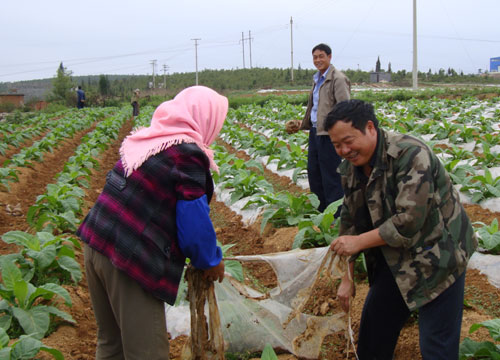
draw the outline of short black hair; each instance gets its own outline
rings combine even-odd
[[[78,89],[81,89],[81,86],[78,86]]]
[[[317,50],[324,51],[327,55],[331,55],[332,51],[330,47],[330,46],[327,45],[323,43],[321,43],[317,45],[312,49],[312,53],[313,53]]]
[[[324,130],[327,131],[333,127],[338,121],[351,122],[353,127],[360,130],[364,135],[367,123],[370,119],[374,124],[375,128],[378,129],[378,120],[376,117],[372,104],[356,99],[352,99],[337,103],[333,108],[331,112],[327,115],[324,126]]]

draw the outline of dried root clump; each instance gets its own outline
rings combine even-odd
[[[301,124],[301,121],[299,120],[288,120],[285,125],[285,129],[288,134],[292,134],[298,132],[300,128]]]

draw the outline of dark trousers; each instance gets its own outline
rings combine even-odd
[[[96,360],[169,360],[169,343],[166,325],[164,303],[147,292],[134,280],[114,266],[108,258],[84,244],[84,254],[86,275],[93,309],[98,327],[97,338]]]
[[[340,174],[337,173],[337,167],[341,162],[341,158],[336,152],[332,143],[328,135],[316,136],[316,128],[310,128],[309,138],[308,159],[308,179],[311,192],[317,195],[320,201],[319,211],[323,211],[331,203],[343,197],[344,195],[342,187]],[[339,210],[336,215],[339,215]]]
[[[139,104],[137,102],[133,102],[132,104],[133,110],[133,116],[138,116],[139,114]]]
[[[378,267],[364,305],[361,318],[357,351],[360,360],[373,359],[393,359],[393,354],[401,329],[411,314],[403,299],[390,270],[384,260],[384,264]],[[458,356],[463,307],[465,276],[465,271],[457,280],[457,281],[435,299],[420,308],[418,316],[421,354],[424,360],[437,359],[457,360]]]

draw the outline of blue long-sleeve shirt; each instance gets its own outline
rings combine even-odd
[[[206,195],[194,200],[178,200],[176,206],[176,214],[177,234],[180,248],[184,255],[189,258],[194,266],[199,269],[206,269],[218,265],[222,258],[222,252],[216,243],[216,235],[209,214],[209,208]]]

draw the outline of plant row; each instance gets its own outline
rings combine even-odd
[[[57,120],[55,127],[41,139],[33,143],[31,146],[23,148],[9,159],[5,161],[2,168],[0,168],[0,185],[9,189],[9,183],[18,181],[18,175],[20,168],[32,166],[32,162],[41,162],[47,152],[51,152],[61,144],[63,140],[71,138],[78,132],[87,129],[99,119],[106,115],[111,111],[107,109],[105,110],[95,111],[87,113],[83,116],[78,113],[72,113],[72,116],[67,116]]]
[[[284,135],[284,123],[287,118],[280,115],[279,104],[271,103],[263,107],[253,106],[246,106],[229,112],[227,121],[221,133],[221,138],[240,150],[243,150],[255,160],[268,166],[273,163],[279,169],[293,169],[292,181],[296,182],[299,175],[303,177],[306,173],[307,159],[307,150],[302,148],[302,144],[307,141],[307,133],[303,132],[291,135]],[[482,170],[470,164],[464,163],[461,155],[467,151],[457,146],[453,145],[443,151],[450,156],[441,157],[443,162],[453,181],[461,191],[469,196],[473,202],[480,202],[487,199],[500,199],[500,177],[494,177],[489,169],[485,165]],[[498,229],[498,223],[495,219],[491,224],[476,223],[481,247],[484,251],[495,254],[500,253],[500,234],[494,229]],[[287,106],[285,112],[294,118],[300,117],[303,107],[295,108]],[[498,162],[498,155],[489,151],[489,145],[485,144],[483,148],[482,159],[495,158]],[[480,116],[488,128],[492,127],[491,121],[495,118]],[[384,127],[388,124],[383,117],[380,125]],[[284,136],[288,136],[290,141],[288,143],[284,140]],[[484,110],[477,106],[478,111],[484,114]],[[470,104],[461,109],[466,112]],[[483,120],[490,119],[488,123]],[[232,197],[238,197],[235,193]],[[414,101],[412,103],[423,103]]]
[[[70,235],[74,232],[82,214],[82,206],[85,193],[82,187],[88,187],[92,169],[98,165],[97,157],[116,138],[124,122],[128,117],[128,109],[99,122],[94,130],[83,137],[81,143],[65,164],[63,169],[56,177],[56,182],[48,185],[45,193],[38,196],[34,205],[29,208],[27,218],[29,225],[38,232],[34,235],[27,232],[11,231],[2,235],[2,240],[7,243],[17,245],[21,248],[20,252],[1,256],[0,261],[2,279],[0,285],[0,359],[25,359],[32,358],[40,351],[47,351],[57,359],[63,359],[62,354],[58,350],[44,346],[41,340],[62,321],[74,322],[73,318],[67,313],[59,308],[61,301],[67,306],[71,306],[71,300],[68,291],[61,285],[80,282],[82,275],[80,267],[75,258],[75,249],[80,249],[79,241]],[[18,339],[13,342],[9,339]]]
[[[493,178],[488,167],[498,166],[498,154],[490,152],[491,146],[498,145],[498,126],[494,127],[500,114],[500,110],[494,109],[494,116],[483,117],[485,109],[480,106],[459,104],[443,116],[435,116],[433,121],[418,120],[411,114],[402,119],[392,120],[402,116],[382,117],[381,125],[392,129],[414,134],[423,129],[429,133],[436,132],[438,138],[447,138],[453,142],[463,144],[474,141],[473,149],[482,150],[480,155],[469,153],[467,159],[474,159],[473,163],[463,163],[464,149],[452,143],[449,149],[445,147],[444,153],[451,155],[442,159],[455,182],[464,191],[468,191],[474,201],[500,197],[500,192],[497,187],[500,178]],[[262,163],[259,158],[274,159],[287,144],[283,139],[284,122],[290,119],[300,118],[300,111],[290,113],[290,117],[275,116],[279,112],[273,104],[260,108],[251,105],[231,113],[221,136],[224,140],[251,156],[252,160],[246,162],[231,155],[223,155],[224,149],[217,148],[218,162],[221,166],[221,173],[216,179],[223,182],[222,188],[231,188],[231,202],[241,197],[237,186],[246,175],[245,166],[256,167]],[[311,214],[310,209],[318,198],[298,198],[286,192],[275,194],[268,191],[262,191],[250,196],[244,207],[255,205],[263,210],[262,214],[261,231],[269,221],[276,227],[299,225],[299,233],[295,239],[294,246],[320,246],[331,241],[328,231],[332,231],[333,214],[320,218],[320,214]],[[483,326],[487,329],[493,341],[476,342],[466,337],[460,346],[460,359],[477,358],[485,358],[500,359],[500,347],[496,344],[500,339],[500,319],[494,319],[471,325],[470,334]],[[475,223],[477,233],[481,248],[493,254],[500,254],[500,235],[497,218],[490,225]],[[429,116],[422,108],[415,106],[410,111],[421,110],[420,116]],[[302,232],[312,237],[306,241],[298,235]],[[311,219],[312,226],[303,226],[307,217]],[[476,170],[478,165],[482,165],[483,173],[479,174]],[[447,120],[445,116],[455,116],[454,120]],[[300,143],[294,134],[293,142]],[[459,111],[463,112],[464,116],[456,115]],[[268,165],[271,160],[265,160],[264,164]],[[397,109],[405,109],[400,104]],[[474,110],[467,110],[474,106]]]

